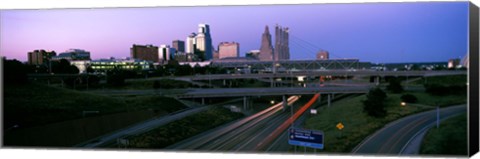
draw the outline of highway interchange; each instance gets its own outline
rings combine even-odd
[[[165,150],[182,151],[244,152],[290,152],[291,145],[286,142],[287,138],[286,127],[290,127],[296,119],[305,119],[303,111],[293,120],[291,111],[285,109],[283,103],[279,102],[257,113],[210,130],[189,138],[165,148]],[[289,96],[288,105],[298,111],[300,107],[308,104],[298,99],[317,93],[324,94],[366,94],[375,84],[342,84],[328,83],[320,86],[310,87],[276,87],[254,88],[220,88],[198,89],[179,89],[169,90],[168,96],[179,98],[203,98],[226,97],[259,96]],[[432,126],[435,121],[435,111],[429,111],[402,118],[387,125],[368,137],[355,148],[351,153],[366,154],[404,154],[411,147],[413,139]],[[198,107],[178,114],[174,114],[162,119],[156,119],[139,124],[111,134],[100,137],[78,145],[80,147],[96,147],[120,137],[142,133],[164,124],[181,118],[187,115],[207,109],[207,107]],[[180,77],[185,81],[190,81],[210,79],[232,79],[255,78],[291,77],[292,73],[287,74],[245,75],[205,75],[185,77]],[[464,71],[448,71],[428,73],[423,71],[412,72],[385,72],[379,75],[377,71],[356,71],[352,73],[382,76],[396,74],[402,76],[432,76],[464,74]],[[91,92],[112,95],[149,95],[158,94],[159,90],[99,90]],[[442,108],[440,115],[443,120],[466,111],[466,105]],[[329,72],[329,74],[343,74],[347,71]],[[296,73],[297,77],[308,74]],[[155,80],[155,78],[149,78],[144,80]],[[323,74],[314,72],[315,75]]]

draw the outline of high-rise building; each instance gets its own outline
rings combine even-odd
[[[175,48],[172,48],[168,45],[160,45],[159,52],[159,62],[160,62],[164,63],[174,59],[176,50]]]
[[[316,59],[319,60],[328,60],[329,58],[329,52],[327,51],[322,50],[320,51],[316,54]]]
[[[195,38],[196,42],[196,50],[200,51],[199,52],[195,52],[200,59],[203,60],[208,60],[212,59],[213,55],[212,40],[210,33],[210,29],[208,24],[199,24],[198,27],[198,33]]]
[[[172,48],[176,48],[175,49],[177,53],[179,52],[183,52],[181,53],[185,52],[185,42],[180,40],[174,40],[172,43]]]
[[[153,62],[157,62],[159,61],[159,57],[158,55],[159,53],[158,48],[157,46],[149,45],[136,45],[134,44],[131,49],[131,58],[142,60],[150,61]]]
[[[269,32],[269,29],[267,25],[265,28],[264,34],[263,32],[262,36],[260,49],[259,60],[264,61],[269,61],[273,60],[273,50],[271,36]]]
[[[52,58],[52,57],[56,56],[56,55],[55,51],[36,50],[35,50],[32,52],[28,52],[28,63],[32,65],[40,65],[47,64]]]
[[[228,57],[239,57],[240,47],[239,43],[235,42],[221,42],[218,47],[219,56],[218,58],[220,59]]]
[[[274,57],[273,57],[275,61],[280,60],[287,60],[290,58],[289,47],[289,29],[287,28],[283,28],[277,25],[275,28],[275,40]]]
[[[194,54],[196,46],[196,41],[195,36],[196,38],[196,33],[192,33],[187,37],[186,42],[186,53],[193,54]]]

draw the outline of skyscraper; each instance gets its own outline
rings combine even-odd
[[[239,57],[239,43],[235,42],[221,42],[218,47],[219,56],[219,60],[220,59],[228,57]]]
[[[196,38],[196,33],[192,33],[187,37],[186,42],[186,53],[191,54],[193,54],[195,51],[196,45],[196,41],[195,36]]]
[[[172,48],[168,45],[160,45],[159,52],[159,61],[163,63],[169,62],[168,61],[173,59],[176,51],[175,48]]]
[[[198,34],[197,34],[195,39],[196,41],[196,48],[199,52],[200,51],[197,55],[201,60],[208,60],[212,59],[213,55],[212,40],[210,33],[210,29],[208,24],[199,24],[198,27]]]
[[[289,47],[289,32],[288,34],[289,29],[287,28],[282,28],[282,27],[277,25],[275,28],[275,42],[274,59],[275,61],[280,60],[287,60],[290,58]]]
[[[273,50],[271,36],[269,32],[269,29],[267,25],[265,28],[264,34],[263,32],[262,37],[260,49],[259,60],[264,61],[271,61],[273,58]]]

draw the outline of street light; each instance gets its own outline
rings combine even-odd
[[[275,102],[276,101],[272,100],[271,99],[270,104],[274,104]]]
[[[406,102],[401,102],[401,104],[400,102],[401,106],[406,106]]]

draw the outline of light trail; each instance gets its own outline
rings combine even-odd
[[[312,97],[312,99],[302,107],[291,117],[287,120],[281,125],[276,129],[274,130],[272,134],[271,134],[256,146],[255,150],[258,151],[260,151],[269,144],[276,138],[284,131],[299,117],[309,108],[315,103],[320,96],[319,92]]]

